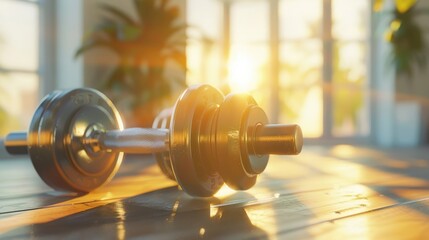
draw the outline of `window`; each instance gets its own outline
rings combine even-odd
[[[34,1],[14,0],[2,0],[0,3],[0,136],[4,136],[7,133],[13,130],[22,130],[27,128],[39,100],[39,81],[40,77],[39,64],[39,2],[35,0]]]
[[[269,42],[269,14],[270,14],[268,1],[240,1],[231,5],[230,14],[230,35],[229,58],[227,64],[228,73],[227,74],[227,79],[232,91],[237,92],[243,91],[251,94],[262,108],[269,110],[269,99],[266,97],[270,95],[270,83],[266,79],[269,74],[270,53]]]
[[[194,84],[202,82],[218,86],[223,85],[222,72],[222,38],[221,40],[222,30],[221,22],[222,14],[222,7],[218,0],[187,0],[187,20],[190,24],[188,31],[187,55],[191,57],[187,57],[187,64],[188,68],[187,77],[188,84]]]
[[[191,33],[188,48],[189,75],[190,83],[204,82],[216,85],[224,90],[226,82],[233,91],[249,91],[264,109],[268,109],[272,122],[295,123],[301,124],[305,136],[313,138],[324,137],[367,137],[369,133],[369,111],[367,91],[368,86],[367,69],[367,56],[368,23],[370,8],[370,1],[339,0],[248,0],[222,1],[210,0],[188,0],[187,18],[190,25],[206,34],[204,38],[196,38]]]
[[[368,31],[369,25],[368,21],[370,12],[370,1],[332,0],[332,19],[331,34],[333,43],[331,51],[332,53],[332,66],[333,70],[331,78],[332,86],[332,134],[339,137],[356,136],[365,136],[369,135],[369,106],[367,93],[369,92],[368,74],[368,41],[369,35]]]
[[[283,0],[279,2],[279,37],[280,41],[279,46],[279,90],[279,111],[280,109],[279,121],[284,122],[298,122],[302,127],[306,137],[320,137],[323,133],[323,56],[322,25],[323,13],[322,9],[323,3],[321,0]]]

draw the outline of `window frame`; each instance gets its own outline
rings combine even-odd
[[[333,83],[333,47],[337,40],[332,37],[332,0],[322,0],[322,29],[323,33],[322,40],[322,54],[323,58],[322,69],[322,107],[323,105],[322,116],[323,121],[322,130],[322,134],[320,137],[306,138],[307,143],[320,143],[320,140],[327,144],[332,144],[347,143],[352,144],[367,143],[369,139],[373,139],[372,132],[373,110],[371,104],[366,103],[371,100],[368,91],[371,86],[371,73],[370,68],[371,56],[370,52],[371,46],[371,20],[367,30],[366,39],[358,41],[366,43],[368,60],[367,67],[368,71],[366,87],[363,91],[366,106],[368,109],[369,133],[364,136],[354,135],[356,136],[333,136],[333,95],[329,93],[328,89]],[[270,81],[269,111],[271,122],[278,122],[280,109],[279,99],[279,75],[280,71],[279,66],[279,49],[281,42],[279,30],[279,0],[259,0],[262,1],[267,1],[269,5],[269,41]],[[223,58],[225,63],[229,57],[231,41],[230,43],[231,6],[236,2],[241,1],[251,1],[249,0],[221,0],[223,6],[222,33]],[[373,1],[367,0],[369,3],[369,8],[371,8]],[[226,72],[227,66],[223,66],[223,72]]]
[[[56,26],[56,5],[55,0],[39,0],[35,1],[27,0],[14,0],[12,1],[23,2],[27,4],[35,4],[38,8],[38,67],[34,70],[30,70],[15,68],[0,67],[0,72],[7,73],[19,73],[34,74],[38,76],[39,82],[38,97],[37,102],[44,96],[55,89],[55,60],[56,36],[55,32]],[[0,139],[0,146],[2,146],[0,152],[0,158],[11,158],[11,155],[7,154],[4,148],[4,144],[2,139]]]
[[[0,66],[0,73],[8,73],[6,74],[13,73],[18,73],[31,74],[35,74],[39,76],[40,74],[39,65],[36,70],[31,70],[16,68],[12,68],[4,67]],[[22,2],[27,4],[31,4],[35,5],[39,7],[39,23],[40,21],[40,5],[38,1],[24,0],[10,0],[8,1]],[[39,41],[40,39],[40,29],[39,31]],[[38,54],[40,57],[40,52]]]
[[[38,35],[38,65],[36,70],[30,70],[15,68],[0,67],[0,72],[7,73],[15,73],[36,74],[39,79],[39,99],[48,93],[54,90],[55,82],[55,30],[56,26],[55,22],[55,9],[56,7],[55,0],[39,0],[35,1],[27,0],[13,0],[11,1],[22,2],[38,6],[38,24],[39,28]]]

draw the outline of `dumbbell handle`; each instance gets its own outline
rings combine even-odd
[[[108,150],[116,152],[133,153],[155,153],[167,151],[169,150],[169,130],[167,129],[138,128],[128,128],[130,129],[118,130],[113,130],[102,133],[95,134],[93,138],[83,140],[89,142],[93,141],[94,143],[99,145],[100,149],[104,150]]]
[[[102,133],[95,134],[92,138],[87,138],[84,143],[91,144],[91,142],[99,145],[100,149],[129,153],[153,153],[169,151],[169,129],[135,128],[122,130],[113,130]],[[292,155],[300,153],[303,145],[303,139],[301,130],[298,125],[272,124],[266,124],[258,127],[251,138],[246,140],[251,149],[251,153],[258,155],[273,154],[286,155]]]
[[[102,150],[108,150],[116,152],[135,153],[153,153],[169,151],[169,129],[135,128],[122,130],[112,130],[104,132],[99,132],[95,131],[87,137],[83,137],[82,142],[86,147],[92,148],[93,151]],[[253,136],[248,143],[254,154],[285,154],[289,155],[298,154],[301,150],[303,142],[301,128],[297,125],[267,124],[259,127],[255,132]],[[27,133],[23,132],[13,132],[8,134],[4,142],[7,151],[12,154],[27,154],[28,150]]]
[[[95,150],[107,150],[115,152],[136,153],[154,153],[168,151],[168,145],[169,133],[168,129],[133,128],[122,130],[114,130],[103,132],[95,132],[87,137],[83,137],[81,142],[88,148]],[[12,132],[6,136],[4,143],[8,153],[16,155],[28,153],[28,149],[27,132]]]

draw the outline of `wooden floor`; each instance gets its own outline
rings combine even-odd
[[[263,173],[255,187],[245,192],[235,192],[225,187],[214,197],[209,199],[191,198],[178,189],[175,183],[163,176],[149,157],[128,157],[122,167],[119,174],[112,182],[93,193],[81,196],[53,191],[45,186],[38,177],[28,159],[14,160],[1,159],[0,167],[0,238],[86,239],[121,239],[132,238],[163,239],[191,239],[208,238],[231,239],[263,239],[267,238],[288,239],[427,239],[429,235],[429,149],[389,150],[377,150],[366,148],[341,145],[332,147],[306,147],[299,157],[272,157],[267,170]]]

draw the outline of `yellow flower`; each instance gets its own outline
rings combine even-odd
[[[393,34],[399,29],[401,25],[401,21],[397,20],[393,20],[390,25],[389,30],[388,28],[384,35],[385,40],[389,42],[392,42],[393,38]]]
[[[390,30],[388,30],[385,32],[384,37],[385,41],[390,42],[392,42],[393,34],[392,30],[388,29]]]
[[[403,13],[407,11],[413,6],[415,5],[417,0],[395,0],[395,2],[397,10],[401,13]]]
[[[401,25],[401,21],[399,20],[393,20],[390,25],[390,29],[394,32],[398,30],[399,29]]]
[[[375,0],[373,6],[373,10],[376,12],[378,12],[382,10],[384,2],[384,0]]]

